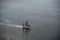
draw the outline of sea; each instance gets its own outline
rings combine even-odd
[[[0,40],[60,40],[60,5],[58,4],[60,4],[59,0],[3,0],[1,1],[0,2],[1,5],[0,9],[1,7],[0,11],[1,9],[0,16],[0,23],[10,24],[15,25],[23,25],[21,24],[27,20],[28,20],[29,25],[30,23],[31,29],[32,30],[24,30],[24,32],[22,28],[20,28],[11,26],[3,25],[0,24]]]

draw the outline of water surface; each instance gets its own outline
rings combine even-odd
[[[22,25],[22,22],[26,20],[28,20],[30,25],[31,25],[31,29],[33,30],[29,31],[22,31],[22,29],[21,28],[17,28],[12,26],[12,27],[4,25],[0,25],[0,34],[3,35],[2,38],[4,35],[4,38],[1,39],[0,37],[1,40],[3,39],[4,40],[5,37],[7,37],[7,39],[5,40],[9,39],[10,40],[59,40],[60,34],[59,36],[60,31],[59,33],[60,27],[59,28],[60,24],[59,26],[60,21],[59,23],[60,19],[60,10],[59,12],[60,8],[59,1],[57,0],[4,0],[2,1],[1,2],[2,6],[0,15],[0,17],[1,15],[0,20],[3,20],[3,23],[10,24],[18,25]]]

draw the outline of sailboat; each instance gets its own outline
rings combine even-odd
[[[28,20],[27,19],[24,23],[23,21],[22,27],[23,25],[23,29],[30,29],[31,26],[28,24]]]

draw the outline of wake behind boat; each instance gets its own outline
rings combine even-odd
[[[24,21],[22,25],[18,25],[10,24],[4,23],[0,23],[0,25],[4,25],[12,27],[16,27],[24,29],[31,29],[31,27],[28,23],[28,20],[25,21],[25,23]]]
[[[0,23],[0,25],[4,25],[12,27],[22,28],[24,27],[20,25],[8,24],[4,23]]]

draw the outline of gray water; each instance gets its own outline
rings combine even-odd
[[[59,0],[2,0],[0,3],[1,3],[1,7],[0,18],[0,22],[7,23],[7,24],[11,24],[22,25],[22,22],[26,20],[28,20],[30,25],[31,25],[31,30],[30,31],[26,30],[28,31],[22,31],[22,29],[21,28],[11,27],[4,25],[0,25],[0,40],[60,40],[60,36],[59,32],[60,34],[59,30],[60,32],[60,27],[59,22],[60,24],[59,20],[60,22],[60,5],[58,4],[60,4]]]

